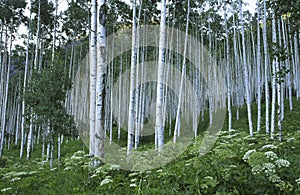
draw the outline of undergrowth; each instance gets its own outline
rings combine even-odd
[[[294,100],[294,111],[286,110],[283,126],[283,141],[279,143],[278,139],[271,140],[265,133],[263,125],[261,132],[255,133],[253,137],[249,136],[246,111],[244,107],[240,109],[240,120],[233,120],[233,129],[228,132],[226,121],[222,131],[218,133],[218,138],[213,148],[203,156],[199,154],[203,139],[200,135],[180,156],[163,167],[142,172],[132,172],[123,170],[117,165],[102,164],[94,169],[90,166],[93,161],[89,156],[87,150],[81,141],[70,141],[62,145],[62,158],[59,167],[56,160],[56,168],[50,170],[49,163],[40,158],[41,150],[39,145],[35,146],[31,160],[19,159],[19,148],[15,147],[5,151],[4,156],[0,158],[0,190],[2,194],[131,194],[247,194],[300,194],[300,126],[299,101]],[[252,108],[255,117],[257,111],[255,105]],[[144,147],[154,147],[150,145]]]

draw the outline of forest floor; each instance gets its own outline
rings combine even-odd
[[[70,141],[62,144],[61,153],[61,161],[59,167],[56,159],[52,170],[49,166],[49,162],[44,161],[41,157],[41,145],[35,145],[30,159],[19,159],[19,147],[11,146],[10,150],[4,150],[4,156],[0,158],[0,194],[60,194],[179,194],[295,194],[300,194],[300,100],[293,100],[294,106],[293,112],[288,110],[288,104],[285,108],[285,117],[283,123],[283,139],[280,143],[277,138],[277,131],[273,141],[264,131],[264,125],[260,133],[255,133],[253,137],[249,136],[246,107],[240,108],[240,119],[236,121],[235,114],[233,116],[233,129],[228,132],[226,121],[213,148],[203,156],[199,155],[199,148],[203,142],[202,136],[197,137],[193,143],[175,160],[160,168],[141,172],[132,172],[121,169],[117,166],[104,164],[96,168],[90,168],[90,161],[87,149],[81,140]],[[256,105],[253,104],[252,108],[254,121],[254,129],[256,129]],[[264,124],[264,118],[262,118],[262,124]],[[235,108],[232,113],[236,113]]]

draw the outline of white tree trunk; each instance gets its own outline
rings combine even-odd
[[[10,78],[10,74],[11,58],[12,45],[13,27],[13,20],[11,20],[10,27],[11,28],[10,31],[11,32],[9,42],[9,49],[8,54],[9,54],[8,58],[8,62],[6,65],[6,60],[3,61],[5,62],[1,65],[4,66],[6,66],[6,77],[4,82],[5,86],[4,91],[4,95],[2,107],[1,129],[0,150],[0,156],[2,156],[3,151],[4,147],[5,135],[5,129],[7,129],[7,119],[6,119],[8,103],[8,94]],[[7,34],[5,34],[5,51],[6,49],[6,38]],[[4,55],[6,55],[5,53]]]
[[[123,63],[122,65],[123,59],[123,55],[121,54],[120,58],[120,62],[119,79],[119,90],[118,107],[118,124],[117,122],[118,126],[118,141],[120,141],[121,135],[121,108],[122,86],[122,81],[121,77],[122,79]],[[123,41],[121,44],[121,49],[123,52]]]
[[[236,85],[236,89],[235,87],[236,93],[236,102],[237,104],[236,109],[237,107],[236,114],[236,119],[239,120],[239,107],[240,102],[239,87],[240,84],[239,79],[239,66],[240,68],[239,62],[240,64],[239,58],[237,45],[237,41],[236,28],[235,16],[233,14],[233,22],[234,26],[233,30],[234,34],[233,40],[234,44],[234,62],[236,67],[235,72],[236,72],[235,74],[236,80],[235,78]]]
[[[56,33],[57,29],[56,28],[57,18],[58,4],[58,0],[55,0],[55,8],[54,23],[54,31],[53,35],[52,50],[52,55],[51,59],[53,63],[54,61],[55,47],[56,37]]]
[[[296,37],[299,36],[299,33],[295,32],[294,35],[294,53],[295,63],[295,67],[297,67],[297,68],[295,72],[296,84],[295,83],[296,94],[296,98],[299,99],[300,97],[300,83],[299,81],[300,73],[299,54],[299,47],[298,49],[299,42],[299,38]]]
[[[40,0],[38,0],[38,13],[37,28],[36,35],[35,50],[34,68],[35,71],[38,67],[38,59],[39,47],[39,43],[40,29],[41,11],[41,5]]]
[[[291,76],[291,72],[289,71],[287,74],[287,84],[288,90],[289,106],[291,112],[293,110],[292,93]],[[289,52],[288,43],[287,43],[288,41],[287,40],[288,38],[283,17],[281,17],[282,29],[283,36],[283,40],[284,48],[285,48],[287,52]],[[290,70],[290,62],[290,58],[288,58],[285,63],[286,65],[287,70]]]
[[[275,129],[275,120],[276,102],[276,69],[278,61],[277,60],[277,56],[272,57],[274,58],[272,64],[272,73],[273,77],[272,78],[272,102],[271,119],[271,139],[275,138],[274,137]],[[275,19],[275,15],[273,12],[272,27],[272,40],[273,44],[276,44],[276,28]],[[277,98],[280,99],[280,97]]]
[[[96,110],[96,89],[97,59],[97,47],[96,49],[97,43],[96,35],[97,25],[97,12],[96,14],[97,8],[97,4],[96,0],[92,0],[91,9],[91,17],[90,46],[90,102],[89,115],[90,123],[89,121],[90,133],[89,148],[90,156],[95,155],[95,130]]]
[[[161,16],[160,21],[159,52],[158,60],[157,79],[157,88],[156,93],[157,91],[156,98],[156,116],[155,127],[155,131],[157,135],[157,141],[158,153],[162,152],[164,143],[164,129],[163,118],[164,120],[163,111],[164,107],[163,102],[164,97],[163,90],[164,73],[165,59],[165,55],[166,33],[166,0],[162,0],[161,3]]]
[[[140,103],[139,105],[140,99],[140,75],[140,69],[139,56],[140,50],[138,46],[137,48],[136,47],[137,51],[136,57],[137,56],[136,72],[136,76],[135,99],[135,135],[134,146],[136,150],[137,148],[139,143],[140,125],[139,121]],[[140,44],[140,18],[142,6],[142,1],[140,1],[139,4],[139,10],[137,22],[137,31],[136,35],[137,46],[141,45]]]
[[[268,81],[269,67],[268,51],[267,34],[267,15],[266,0],[264,0],[264,11],[263,28],[263,33],[264,51],[264,57],[265,69],[264,73],[265,81],[265,92],[266,110],[265,123],[266,129],[266,133],[269,134],[269,124],[270,126],[269,117],[269,102],[270,102]]]
[[[26,55],[25,66],[24,74],[23,87],[23,96],[26,92],[27,86],[27,78],[29,66],[29,50],[30,44],[29,46],[30,40],[31,32],[32,31],[28,30],[27,37]],[[22,107],[21,124],[21,141],[20,154],[20,158],[22,158],[24,149],[24,143],[25,125],[25,109],[26,105],[25,100],[26,99],[22,98]],[[30,30],[31,24],[31,9],[30,7],[30,12],[29,23],[28,27]]]
[[[135,102],[136,104],[135,97],[135,87],[136,71],[137,57],[136,38],[137,31],[136,22],[136,0],[134,0],[132,10],[133,8],[132,28],[132,49],[131,58],[130,87],[130,94],[129,98],[130,98],[129,104],[128,123],[128,128],[127,147],[127,155],[129,158],[132,149],[134,137],[135,113]]]
[[[242,2],[240,2],[240,14],[242,33],[242,39],[243,57],[244,75],[244,79],[246,96],[246,100],[248,116],[249,130],[250,135],[253,136],[253,126],[252,122],[251,105],[250,89],[249,85],[250,85],[248,76],[249,76],[248,70],[248,66],[246,60],[246,48],[245,41],[244,28],[243,19],[244,19],[243,15]]]
[[[257,132],[260,132],[261,124],[261,46],[260,42],[261,40],[260,35],[261,37],[260,28],[260,10],[259,12],[260,6],[260,0],[258,0],[257,3],[258,12],[257,19],[257,99],[258,107],[257,124]]]
[[[58,166],[60,166],[61,151],[61,137],[59,133],[58,138],[58,142],[57,143],[58,147],[57,152],[57,156]]]
[[[105,110],[105,104],[104,106],[105,98],[105,90],[106,68],[106,30],[105,26],[106,20],[106,0],[97,0],[97,25],[98,23],[97,30],[97,77],[96,82],[97,80],[96,95],[96,116],[95,139],[95,154],[97,157],[104,158],[104,136],[105,128],[104,130]]]
[[[227,12],[226,3],[224,6],[224,14],[225,22],[226,40],[226,63],[227,81],[227,101],[228,119],[228,130],[231,130],[232,128],[232,120],[231,103],[231,72],[230,67],[229,50],[230,50],[229,45],[229,38],[227,22]]]

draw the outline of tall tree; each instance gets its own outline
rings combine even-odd
[[[261,39],[260,22],[260,0],[258,0],[257,3],[257,62],[256,60],[257,66],[257,95],[258,108],[257,125],[257,132],[260,132],[261,124]]]
[[[164,129],[163,118],[164,120],[163,113],[163,107],[164,109],[163,102],[164,96],[163,92],[164,70],[165,62],[165,58],[166,26],[166,0],[162,0],[161,3],[161,12],[160,23],[159,44],[159,54],[158,59],[157,78],[156,101],[155,128],[155,132],[157,136],[157,141],[158,153],[162,152],[164,143]]]
[[[91,9],[91,20],[90,41],[90,70],[89,68],[90,74],[90,98],[89,102],[90,106],[89,111],[89,117],[90,121],[89,124],[90,132],[89,139],[90,137],[89,144],[90,155],[95,155],[95,133],[96,113],[96,90],[97,70],[97,38],[96,34],[97,30],[97,0],[92,0]]]
[[[227,101],[228,119],[228,129],[231,130],[232,128],[232,120],[231,103],[231,71],[230,67],[229,50],[230,52],[229,43],[229,37],[227,21],[227,5],[225,2],[224,9],[224,16],[225,22],[226,40],[226,63],[227,81]]]
[[[129,99],[130,97],[129,104],[128,123],[128,127],[127,148],[127,156],[129,157],[128,161],[130,158],[130,153],[132,149],[134,137],[134,131],[135,108],[135,102],[136,104],[135,95],[135,90],[136,74],[137,54],[136,42],[137,34],[137,21],[136,23],[137,18],[136,9],[137,5],[136,0],[134,0],[132,10],[133,8],[132,25],[132,39],[131,54],[131,58],[130,79],[130,90]]]
[[[250,135],[253,136],[253,126],[252,122],[251,103],[250,90],[249,76],[248,67],[246,59],[246,51],[245,38],[245,34],[244,19],[243,14],[242,1],[240,1],[240,19],[241,25],[242,31],[241,29],[242,37],[242,43],[243,63],[244,79],[246,95],[246,100],[248,116],[249,130]]]
[[[264,9],[263,24],[263,33],[264,51],[264,67],[265,73],[264,71],[265,85],[265,93],[266,109],[265,122],[266,132],[268,135],[269,131],[269,124],[270,126],[269,117],[269,104],[270,100],[269,93],[269,85],[268,81],[269,81],[268,77],[269,73],[269,59],[268,52],[267,27],[267,11],[266,0],[263,1],[264,5]]]
[[[97,3],[97,72],[96,103],[96,114],[95,137],[95,154],[97,157],[104,158],[104,136],[105,128],[104,130],[105,110],[105,95],[106,67],[106,12],[106,0],[98,0]]]
[[[29,66],[29,53],[30,45],[31,27],[31,4],[32,2],[30,0],[30,10],[28,24],[28,31],[27,38],[26,55],[25,68],[24,72],[23,87],[23,96],[25,95],[27,88],[27,82]],[[25,98],[22,98],[22,106],[21,131],[21,141],[20,154],[20,158],[22,158],[23,154],[24,147],[25,131],[26,124],[25,121],[25,111],[26,105]]]

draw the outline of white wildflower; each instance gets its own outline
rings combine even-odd
[[[1,190],[1,192],[5,192],[12,189],[11,187],[7,187],[9,188],[5,188]]]
[[[97,174],[94,174],[90,177],[92,178],[97,177]]]
[[[74,160],[80,160],[84,157],[77,156],[73,156],[75,155],[71,156],[71,159]]]
[[[261,166],[254,166],[252,169],[253,174],[259,174],[261,172],[262,168]]]
[[[120,166],[118,165],[111,165],[110,168],[110,170],[119,170],[120,168]]]
[[[130,180],[132,183],[137,181],[137,178],[132,179]]]
[[[134,183],[132,183],[128,186],[131,187],[136,187],[138,186]]]
[[[269,151],[265,152],[266,157],[271,160],[275,160],[278,159],[277,154],[272,151]]]
[[[12,178],[10,181],[12,182],[17,181],[21,179],[20,177],[14,177],[16,178]]]
[[[275,174],[272,174],[272,175],[268,177],[269,181],[274,182],[272,183],[280,182],[281,181],[280,177]]]
[[[256,152],[255,148],[254,150],[250,150],[246,152],[242,159],[246,162],[249,158],[252,153]]]
[[[135,173],[131,173],[127,176],[130,177],[136,176],[140,173],[136,172],[133,172]]]
[[[266,145],[265,145],[261,148],[264,149],[277,149],[277,146],[270,144]]]
[[[294,181],[299,185],[300,185],[300,178],[299,178]]]
[[[37,171],[32,171],[27,173],[29,174],[27,175],[32,175],[37,173]]]
[[[69,166],[68,166],[63,169],[66,171],[73,169]]]
[[[273,162],[280,168],[283,167],[288,167],[290,164],[290,162],[286,160],[282,159],[279,159]]]
[[[85,152],[81,150],[78,151],[73,154],[75,155],[78,156],[76,155],[81,155],[81,156],[85,155]]]
[[[105,179],[101,181],[100,186],[102,186],[106,184],[114,182],[113,181],[113,180],[106,178]]]
[[[275,173],[275,165],[272,163],[264,163],[262,167],[262,169],[265,173],[268,177],[269,176]]]

